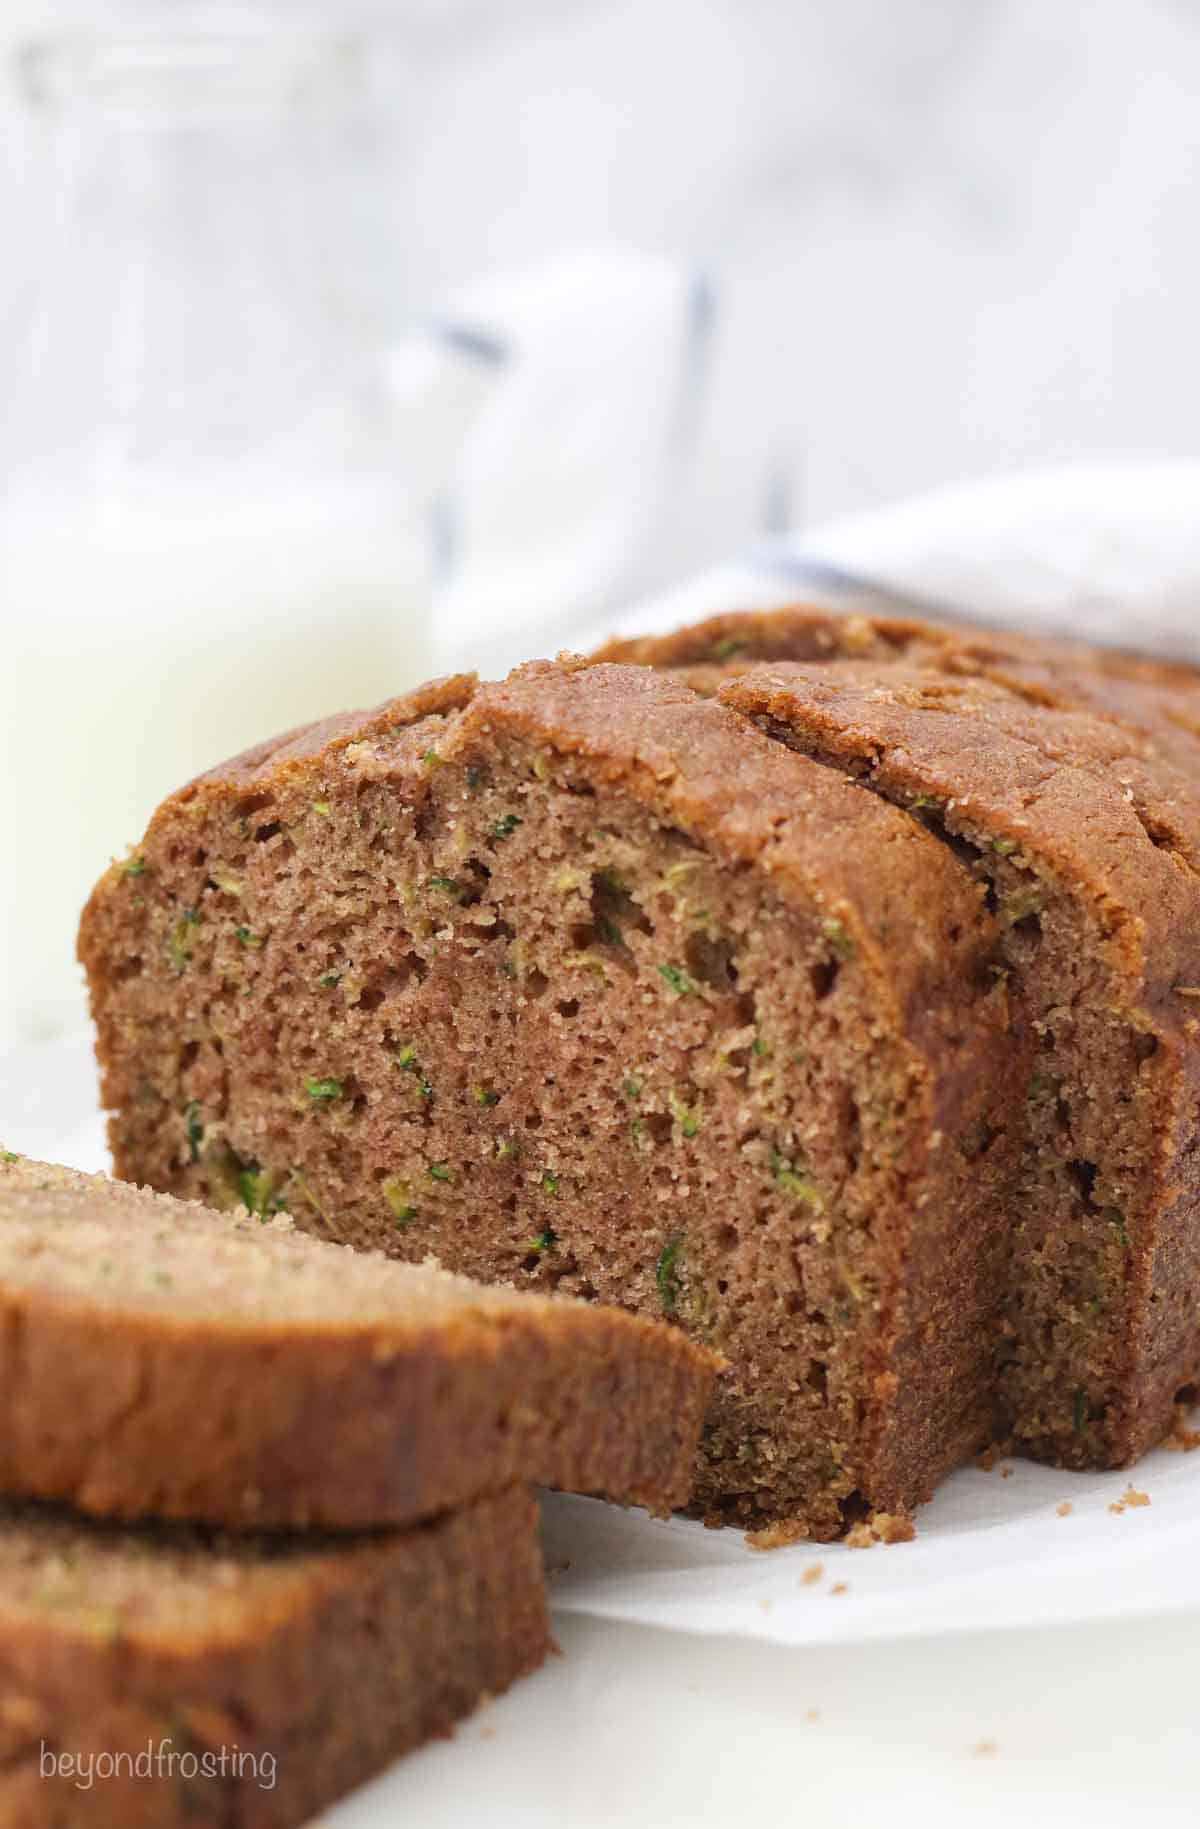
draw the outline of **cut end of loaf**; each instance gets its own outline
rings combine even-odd
[[[181,1194],[278,1213],[321,1235],[533,1288],[552,1287],[662,1318],[729,1358],[697,1468],[696,1503],[741,1522],[803,1516],[814,1535],[838,1535],[863,1503],[894,1511],[914,1502],[990,1429],[977,1314],[989,1300],[984,1274],[937,1293],[937,1263],[982,1225],[999,1156],[981,1160],[1005,1093],[988,1061],[1003,1041],[1003,1007],[987,969],[993,930],[980,896],[925,835],[869,795],[771,744],[732,713],[643,667],[535,664],[498,686],[431,696],[258,750],[164,805],[129,867],[116,865],[92,897],[82,931],[118,1172]],[[932,1304],[918,1340],[903,1277],[928,1282]]]

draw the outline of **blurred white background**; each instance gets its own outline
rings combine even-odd
[[[358,206],[375,224],[375,285],[400,329],[457,286],[574,244],[613,243],[674,251],[709,266],[719,283],[720,382],[711,401],[704,490],[689,527],[688,562],[719,554],[744,521],[747,463],[755,478],[765,442],[800,473],[791,511],[811,523],[945,482],[1057,460],[1189,455],[1200,410],[1200,320],[1194,228],[1200,197],[1200,16],[1188,0],[679,0],[402,0],[343,7],[329,1],[281,14],[358,19],[374,33],[376,114]],[[0,108],[0,223],[7,252],[21,179],[19,117],[10,97]],[[11,41],[33,26],[106,14],[104,0],[73,9],[54,0],[6,0],[0,30]]]
[[[1054,463],[1162,461],[1191,454],[1200,407],[1200,322],[1195,218],[1200,188],[1200,11],[1179,0],[593,0],[320,0],[289,6],[247,8],[276,23],[344,26],[365,40],[363,101],[342,122],[321,262],[334,274],[339,335],[382,357],[397,425],[372,448],[370,489],[341,515],[336,438],[327,443],[325,476],[269,505],[213,465],[213,488],[122,525],[120,553],[103,546],[92,510],[44,501],[37,537],[0,564],[8,691],[0,674],[0,815],[32,870],[0,913],[0,1023],[53,1027],[79,1011],[70,934],[85,889],[178,779],[243,743],[343,699],[378,699],[421,672],[477,655],[485,665],[560,644],[621,602],[749,550],[767,533],[814,528],[931,488]],[[12,78],[9,53],[30,34],[133,17],[163,27],[182,15],[170,0],[112,9],[104,0],[8,0],[0,16],[0,397],[21,377],[23,316],[45,268],[40,236],[53,207],[34,118]],[[68,414],[86,417],[145,332],[135,285],[87,354],[106,293],[101,228],[85,284],[62,285],[75,321],[42,342]],[[46,789],[59,819],[54,859],[21,760],[54,722],[75,733]],[[446,321],[484,330],[523,357],[501,391],[485,357],[427,333]],[[27,444],[56,460],[54,421],[34,411],[9,416],[9,503]],[[223,218],[216,184],[179,234]],[[285,317],[321,288],[301,285],[271,306]],[[256,285],[234,259],[230,284]]]

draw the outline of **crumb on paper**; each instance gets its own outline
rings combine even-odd
[[[1056,1516],[1063,1518],[1067,1517],[1072,1514],[1073,1508],[1071,1501],[1063,1501],[1056,1507]]]
[[[805,1719],[809,1722],[817,1722],[820,1718],[820,1709],[811,1706],[806,1712]]]
[[[869,1548],[879,1543],[890,1545],[914,1540],[916,1533],[912,1519],[901,1513],[876,1512],[852,1527],[845,1540],[848,1548],[853,1549]]]
[[[1152,1503],[1148,1494],[1129,1485],[1118,1500],[1108,1506],[1108,1512],[1119,1515],[1128,1509],[1148,1506]]]
[[[832,1585],[829,1591],[832,1595],[840,1595],[848,1592],[849,1584],[845,1582],[837,1582]]]
[[[989,1446],[977,1456],[975,1464],[980,1471],[991,1472],[995,1466],[1000,1455],[1000,1450],[994,1446]]]
[[[495,1726],[490,1724],[486,1724],[480,1728],[479,1739],[490,1739],[496,1736],[497,1730]]]
[[[797,1518],[779,1520],[761,1529],[746,1533],[745,1540],[748,1547],[760,1551],[767,1551],[785,1547],[808,1538],[810,1533],[803,1521]]]
[[[987,1757],[994,1756],[999,1750],[997,1742],[993,1739],[981,1739],[974,1744],[971,1750],[974,1757]]]
[[[1001,1479],[1007,1479],[1012,1477],[1014,1470],[1011,1465],[1005,1465],[1001,1470]]]
[[[824,1565],[818,1561],[807,1565],[800,1577],[800,1585],[807,1586],[815,1585],[822,1579],[824,1572]]]
[[[773,1603],[772,1598],[768,1596],[760,1597],[759,1606],[765,1612],[771,1611]]]

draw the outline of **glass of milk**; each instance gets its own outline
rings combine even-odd
[[[0,1042],[55,1032],[84,1013],[73,943],[80,907],[108,860],[137,839],[157,801],[192,775],[270,733],[348,705],[374,703],[425,676],[428,553],[416,507],[407,501],[374,339],[343,276],[337,164],[344,128],[357,106],[358,47],[334,34],[205,10],[194,18],[170,8],[168,27],[136,35],[74,35],[25,47],[19,68],[43,167],[10,273],[8,305],[17,327],[0,362],[0,894]]]

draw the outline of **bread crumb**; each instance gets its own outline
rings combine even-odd
[[[1063,1501],[1056,1507],[1056,1515],[1060,1517],[1066,1517],[1071,1515],[1073,1510],[1072,1503],[1068,1501]]]
[[[759,1604],[760,1608],[765,1612],[770,1611],[773,1604],[772,1597],[765,1596],[760,1599]]]
[[[830,1592],[833,1595],[839,1595],[848,1592],[848,1583],[842,1582],[837,1582],[831,1587]]]
[[[1001,1470],[1001,1476],[1003,1480],[1012,1477],[1014,1470],[1011,1466],[1004,1466]]]
[[[888,1545],[915,1540],[917,1532],[913,1520],[905,1514],[880,1512],[874,1515],[873,1526],[880,1541]]]
[[[804,1520],[797,1518],[780,1519],[761,1529],[746,1533],[745,1540],[747,1546],[755,1550],[764,1551],[785,1547],[810,1537],[810,1532]]]
[[[985,1472],[991,1472],[995,1466],[999,1456],[999,1451],[995,1446],[990,1446],[978,1455],[975,1463],[978,1469]]]
[[[1118,1501],[1111,1503],[1108,1507],[1109,1513],[1121,1514],[1128,1509],[1149,1506],[1151,1502],[1149,1495],[1129,1485]]]
[[[810,1722],[817,1722],[820,1718],[820,1710],[816,1707],[807,1709],[805,1719]]]
[[[824,1573],[824,1564],[817,1562],[807,1566],[800,1577],[800,1585],[813,1585],[820,1581]]]
[[[876,1512],[852,1527],[845,1540],[847,1548],[858,1549],[872,1547],[877,1543],[894,1544],[913,1540],[916,1534],[912,1519],[900,1513]]]
[[[973,1755],[977,1757],[987,1757],[995,1755],[998,1751],[998,1743],[991,1739],[982,1739],[974,1744],[971,1750]]]

